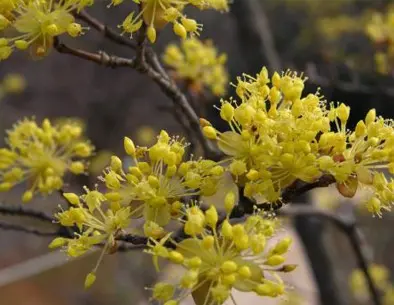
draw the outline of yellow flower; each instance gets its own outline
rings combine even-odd
[[[189,35],[198,34],[202,29],[202,25],[198,24],[196,20],[186,17],[183,11],[187,6],[194,6],[200,9],[212,9],[221,11],[229,9],[228,8],[227,0],[145,0],[132,0],[135,2],[142,5],[142,9],[136,16],[134,11],[129,14],[123,22],[121,26],[124,32],[132,34],[140,29],[143,23],[143,22],[148,26],[147,33],[148,38],[153,44],[156,40],[157,36],[157,31],[163,28],[166,24],[171,23],[173,24],[173,32],[182,38],[185,38]],[[112,0],[112,5],[117,5],[123,2],[123,0]]]
[[[283,255],[287,252],[292,240],[286,237],[271,246],[266,246],[266,241],[272,237],[275,228],[271,219],[267,219],[258,214],[251,216],[242,224],[231,225],[227,217],[219,230],[216,227],[218,221],[216,208],[212,206],[204,213],[196,206],[190,206],[185,213],[185,231],[190,237],[180,242],[175,241],[168,235],[159,243],[154,240],[147,252],[153,256],[155,262],[160,258],[168,260],[185,268],[185,272],[176,285],[160,283],[153,289],[153,299],[164,303],[170,300],[175,304],[179,303],[191,293],[197,304],[222,304],[230,297],[232,288],[245,292],[253,292],[261,296],[277,297],[284,293],[285,285],[277,273],[288,269],[283,264],[285,260]],[[168,240],[176,245],[176,250],[165,249],[164,244]],[[180,293],[174,300],[172,291],[179,287]],[[167,293],[158,293],[157,290],[169,292]]]
[[[111,252],[111,248],[116,248],[116,235],[123,230],[128,228],[134,212],[130,207],[120,207],[110,204],[102,193],[96,190],[90,190],[85,188],[86,193],[80,197],[72,193],[65,193],[64,196],[69,202],[71,207],[54,215],[61,225],[67,227],[77,227],[80,233],[75,233],[75,237],[70,239],[64,238],[57,238],[50,244],[50,248],[63,247],[68,255],[72,257],[77,257],[84,254],[98,244],[105,244],[101,255],[91,274],[94,275],[97,270],[105,252]],[[85,286],[89,287],[94,281],[92,275],[88,275]]]
[[[91,156],[93,152],[93,148],[91,144],[85,140],[81,139],[81,128],[72,124],[65,124],[61,126],[56,125],[52,126],[49,120],[45,119],[39,127],[34,120],[29,119],[25,119],[16,124],[12,130],[8,131],[8,136],[7,140],[9,148],[4,148],[0,149],[0,190],[7,191],[15,185],[25,181],[28,183],[28,189],[23,196],[24,201],[28,201],[32,198],[34,193],[38,192],[44,194],[48,194],[55,190],[61,189],[63,184],[63,178],[66,172],[71,172],[75,174],[82,174],[85,170],[85,163],[83,159]]]
[[[211,92],[215,95],[220,96],[225,94],[228,81],[228,73],[225,67],[225,64],[227,60],[226,54],[219,54],[215,47],[213,46],[211,41],[202,42],[196,38],[190,38],[182,41],[180,48],[174,44],[168,45],[164,53],[163,58],[164,62],[171,68],[175,70],[176,76],[188,82],[191,82],[194,88],[198,88],[204,86],[208,87]]]
[[[233,99],[223,101],[220,110],[220,117],[228,123],[231,131],[222,132],[216,131],[217,143],[222,152],[228,156],[229,165],[228,169],[233,175],[238,183],[244,186],[244,194],[251,198],[260,198],[259,200],[275,201],[280,198],[281,191],[298,179],[307,182],[313,182],[323,174],[318,167],[317,158],[319,154],[316,137],[319,133],[326,132],[330,127],[327,111],[321,97],[318,93],[302,97],[305,79],[295,73],[288,71],[281,76],[275,72],[270,80],[267,69],[263,68],[255,78],[244,74],[244,78],[239,78],[236,86],[236,92],[241,101],[237,102]]]
[[[79,36],[83,30],[80,24],[76,23],[71,11],[76,9],[80,9],[89,4],[87,0],[70,0],[62,1],[61,4],[52,1],[28,0],[22,0],[18,1],[12,0],[6,0],[2,10],[0,8],[0,31],[7,28],[12,28],[12,32],[16,33],[15,36],[0,38],[0,60],[7,59],[15,49],[24,50],[29,49],[31,54],[35,57],[42,57],[48,54],[53,44],[54,37],[66,33],[73,37]]]
[[[288,71],[280,75],[275,72],[270,78],[267,69],[263,68],[256,77],[244,75],[235,86],[239,101],[232,99],[227,101],[223,100],[220,109],[220,117],[228,123],[231,131],[220,132],[204,120],[203,132],[207,138],[216,141],[220,149],[226,156],[222,162],[228,164],[227,169],[235,178],[236,183],[244,188],[244,195],[257,201],[274,202],[281,199],[281,192],[298,180],[311,184],[325,174],[335,178],[339,192],[346,197],[353,197],[360,186],[366,188],[372,193],[366,203],[367,209],[375,215],[381,216],[383,210],[390,210],[394,200],[394,180],[385,176],[381,171],[385,169],[394,174],[394,136],[393,121],[377,117],[374,109],[370,110],[364,119],[359,122],[353,132],[346,129],[351,108],[342,103],[326,103],[318,93],[303,95],[305,79],[295,73]]]
[[[168,224],[172,217],[178,216],[172,205],[182,198],[197,195],[211,195],[215,193],[217,185],[223,173],[222,167],[210,160],[183,161],[186,143],[176,138],[171,138],[165,131],[161,131],[156,143],[149,148],[136,147],[131,139],[125,138],[125,150],[132,158],[132,165],[125,171],[121,160],[113,155],[110,167],[104,173],[101,179],[109,190],[105,195],[108,200],[121,206],[132,206],[136,211],[135,217],[144,217],[145,221],[152,221],[161,226]]]

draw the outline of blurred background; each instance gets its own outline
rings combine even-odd
[[[272,71],[291,69],[302,72],[309,78],[305,92],[320,90],[328,100],[344,102],[351,106],[351,128],[371,108],[376,108],[378,114],[388,118],[393,117],[394,83],[394,1],[385,0],[234,0],[229,14],[191,10],[190,14],[204,24],[202,39],[212,39],[219,52],[228,54],[226,66],[231,81],[243,73],[256,74],[264,64]],[[162,128],[174,134],[182,134],[183,130],[169,107],[171,103],[149,78],[127,69],[111,69],[53,52],[43,60],[34,61],[22,52],[16,53],[8,60],[0,63],[0,131],[3,139],[6,131],[18,120],[25,117],[60,119],[68,116],[80,121],[98,151],[90,169],[93,176],[99,174],[107,163],[112,153],[123,154],[122,140],[125,135],[133,138],[141,145],[148,145]],[[149,296],[143,287],[151,286],[157,278],[149,257],[138,251],[108,255],[99,270],[97,283],[88,291],[83,290],[83,280],[98,257],[94,252],[80,259],[70,261],[60,252],[47,250],[50,239],[17,232],[0,231],[0,304],[25,305],[112,305],[147,304]],[[288,299],[274,302],[253,298],[249,295],[234,294],[238,304],[309,304],[313,305],[372,304],[361,279],[353,272],[356,267],[356,260],[347,238],[331,224],[317,219],[300,217],[294,220],[285,220],[283,234],[291,234],[296,238],[289,262],[299,264],[299,268],[285,279],[291,291]],[[377,281],[386,281],[382,287],[385,305],[394,304],[390,273],[394,271],[394,244],[393,217],[387,212],[382,219],[373,218],[361,207],[362,193],[351,200],[342,199],[334,187],[315,191],[299,199],[350,219],[356,219],[362,231],[363,248],[370,262],[377,264],[374,273]],[[128,49],[115,45],[91,29],[81,38],[69,40],[72,46],[93,51],[101,50],[127,57],[133,56]],[[119,7],[108,10],[105,3],[100,3],[88,10],[93,15],[114,28],[127,15],[133,4],[125,3]],[[186,87],[197,111],[224,128],[213,105],[221,99],[208,92],[199,92],[197,97]],[[63,204],[58,193],[46,198],[36,199],[29,207],[50,213],[56,211],[58,204]],[[166,45],[177,40],[168,28],[161,33],[155,48],[158,54],[162,54]],[[22,186],[0,197],[2,203],[19,205]],[[84,177],[69,181],[67,190],[80,192],[81,186],[95,183],[90,178]],[[1,220],[37,226],[42,225],[25,219],[0,216]],[[168,269],[168,273],[176,274],[177,270]],[[229,85],[227,96],[233,95]]]

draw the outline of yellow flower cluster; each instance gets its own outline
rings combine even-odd
[[[367,35],[377,46],[378,50],[375,55],[375,60],[377,71],[382,74],[386,74],[391,73],[394,62],[394,6],[390,5],[385,11],[384,13],[376,12],[372,15],[369,21],[365,27],[365,31]]]
[[[116,235],[128,227],[132,218],[144,218],[144,235],[154,238],[161,238],[165,233],[164,226],[168,224],[172,218],[178,218],[183,208],[183,204],[178,200],[198,195],[204,195],[208,196],[214,194],[224,171],[222,167],[215,162],[207,160],[187,161],[182,161],[185,151],[185,144],[177,138],[171,138],[165,131],[161,131],[155,144],[148,148],[135,146],[132,140],[126,137],[124,141],[124,147],[126,152],[132,159],[133,164],[125,171],[122,161],[116,156],[111,157],[110,165],[99,178],[106,186],[106,191],[90,190],[85,188],[86,194],[79,196],[73,193],[65,193],[64,196],[70,204],[69,209],[59,212],[56,216],[62,226],[71,227],[76,227],[80,230],[73,239],[57,238],[52,242],[51,248],[65,246],[69,255],[74,257],[81,255],[96,245],[105,243],[104,253],[109,249],[116,246],[115,241]],[[94,282],[95,274],[102,256],[93,271],[88,276],[86,285],[89,286]]]
[[[222,167],[215,162],[209,160],[183,161],[185,149],[185,144],[176,138],[171,138],[165,131],[161,131],[156,143],[149,148],[139,147],[135,148],[134,144],[131,139],[125,138],[124,144],[126,152],[133,158],[133,165],[123,172],[121,160],[116,157],[112,158],[111,165],[105,172],[101,179],[105,184],[109,191],[106,195],[107,199],[113,203],[121,206],[132,205],[137,211],[138,216],[144,216],[146,222],[152,221],[162,226],[168,224],[172,216],[177,215],[181,205],[178,200],[191,196],[201,195],[208,196],[213,195],[216,191],[217,185],[224,171]]]
[[[156,40],[157,36],[157,30],[162,29],[167,23],[172,23],[174,33],[184,39],[189,35],[199,34],[197,33],[202,30],[202,24],[197,23],[197,21],[186,16],[184,12],[184,9],[189,6],[193,6],[203,10],[208,9],[212,9],[220,11],[228,11],[228,0],[132,0],[136,3],[140,4],[142,8],[140,12],[136,16],[134,11],[129,14],[123,22],[121,26],[124,32],[132,34],[139,30],[144,22],[148,26],[147,33],[148,38],[153,44]],[[112,0],[113,5],[120,5],[124,0]]]
[[[390,209],[394,198],[394,182],[391,178],[389,182],[380,170],[387,169],[394,174],[394,131],[391,121],[376,117],[375,110],[371,110],[364,120],[360,121],[354,131],[347,131],[346,126],[351,108],[343,104],[336,105],[332,103],[328,105],[318,93],[303,96],[304,83],[305,79],[289,71],[280,75],[275,72],[270,79],[267,69],[263,68],[256,77],[245,75],[237,81],[236,92],[240,101],[231,100],[222,102],[220,109],[220,117],[228,123],[232,131],[219,132],[207,120],[202,120],[203,132],[210,139],[217,141],[218,146],[227,157],[229,164],[228,168],[240,186],[244,186],[245,196],[259,200],[273,202],[280,199],[282,190],[299,180],[309,183],[313,182],[326,173],[335,177],[339,191],[345,196],[352,197],[356,192],[358,185],[368,187],[372,192],[367,204],[368,211],[381,216],[381,209]]]
[[[0,4],[0,31],[9,30],[4,34],[15,33],[11,37],[6,36],[0,37],[0,60],[4,60],[8,58],[15,49],[22,50],[29,49],[32,56],[39,58],[48,54],[53,44],[53,37],[66,33],[73,37],[79,36],[82,32],[82,26],[78,23],[76,23],[71,12],[76,9],[81,9],[86,6],[92,4],[93,0],[67,0],[59,2],[48,0],[3,0]]]
[[[382,305],[390,305],[394,304],[394,287],[390,280],[390,272],[385,266],[376,264],[371,264],[368,269],[369,272],[375,285],[380,291],[382,294]],[[361,269],[355,269],[351,274],[349,281],[350,287],[355,298],[361,301],[368,300],[370,297],[368,293],[369,291],[366,280],[364,274]]]
[[[176,138],[171,138],[165,131],[161,131],[156,143],[149,148],[135,146],[132,140],[126,137],[124,141],[124,147],[126,152],[132,159],[133,164],[126,171],[120,158],[112,156],[110,165],[99,178],[105,185],[107,189],[102,195],[114,212],[124,208],[130,208],[130,213],[136,218],[144,217],[145,223],[145,235],[151,235],[151,221],[163,227],[168,224],[172,217],[178,216],[182,205],[179,200],[190,196],[203,195],[208,196],[214,194],[224,171],[222,167],[215,162],[207,160],[183,161],[185,149],[185,144]]]
[[[273,236],[277,225],[274,220],[265,218],[261,214],[256,214],[248,218],[245,223],[231,224],[228,218],[217,228],[219,216],[215,207],[211,206],[205,213],[196,205],[186,208],[185,215],[184,232],[190,237],[178,243],[172,239],[170,235],[165,236],[161,241],[152,240],[147,251],[153,256],[154,264],[158,268],[158,259],[164,259],[185,268],[185,272],[176,284],[161,282],[157,283],[152,289],[153,294],[152,299],[166,305],[176,305],[191,294],[196,304],[204,304],[219,305],[232,298],[231,292],[232,288],[244,292],[253,292],[260,296],[278,297],[284,293],[285,286],[277,272],[289,272],[295,269],[296,265],[283,265],[285,260],[284,256],[292,243],[289,237],[282,238],[275,243],[268,246],[270,240]],[[228,193],[225,200],[225,206],[228,216],[234,206],[234,194]],[[168,239],[177,246],[173,251],[163,246]],[[174,293],[179,289],[180,293],[176,297]]]
[[[61,189],[65,173],[69,171],[74,174],[81,174],[85,172],[85,163],[79,159],[90,157],[93,152],[93,147],[86,141],[81,139],[81,127],[70,124],[63,124],[62,126],[52,125],[48,119],[44,120],[39,127],[34,120],[29,119],[25,119],[15,124],[12,130],[8,131],[8,136],[7,140],[9,148],[0,148],[0,191],[7,191],[17,184],[27,180],[28,185],[28,189],[22,196],[22,201],[27,202],[31,200],[35,192],[39,192],[43,194],[51,193],[52,191]]]
[[[225,65],[227,58],[226,54],[219,54],[211,41],[202,42],[196,38],[190,38],[182,41],[181,48],[174,44],[168,45],[164,53],[163,60],[170,68],[174,69],[176,74],[175,76],[191,83],[191,87],[195,88],[199,90],[204,86],[208,87],[213,94],[217,96],[225,95],[229,77]]]
[[[55,215],[61,225],[67,227],[77,227],[80,233],[75,233],[75,238],[65,238],[61,237],[55,238],[49,246],[51,248],[64,247],[68,255],[72,257],[77,257],[82,255],[96,245],[103,244],[104,247],[97,263],[92,272],[87,275],[85,286],[91,286],[95,280],[95,274],[105,253],[116,249],[116,235],[129,226],[130,221],[133,216],[133,212],[130,207],[118,207],[110,206],[106,201],[106,196],[97,190],[90,190],[85,188],[86,193],[80,197],[72,193],[64,193],[63,196],[67,199],[71,206],[68,210],[60,212]]]

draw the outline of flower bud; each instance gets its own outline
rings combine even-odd
[[[230,214],[233,209],[235,205],[235,196],[234,192],[230,192],[228,193],[227,193],[224,200],[224,204],[225,210],[227,214]]]
[[[220,115],[222,119],[228,122],[232,121],[232,120],[234,116],[234,107],[228,102],[226,102],[222,104],[220,112]]]
[[[215,228],[218,220],[218,214],[216,209],[215,206],[211,205],[209,209],[205,212],[205,220],[208,225],[213,228]]]
[[[175,22],[173,28],[174,33],[179,36],[183,39],[186,39],[187,37],[187,31],[183,25],[177,22]]]
[[[25,192],[24,193],[22,196],[22,200],[25,204],[26,203],[32,200],[33,196],[33,192],[29,190]]]
[[[217,138],[217,133],[215,129],[211,126],[207,126],[203,127],[203,132],[205,136],[209,139],[214,140]]]
[[[124,148],[126,153],[131,156],[135,157],[136,151],[136,149],[134,143],[130,138],[126,137],[124,139]]]
[[[193,19],[186,18],[182,18],[181,23],[182,21],[182,25],[183,25],[187,32],[196,32],[198,30],[198,26],[196,21]]]
[[[48,247],[51,249],[57,248],[61,247],[66,244],[67,240],[67,239],[62,237],[58,237],[56,238],[50,243]]]
[[[21,40],[16,40],[14,43],[15,47],[20,50],[25,50],[29,47],[29,43],[25,40],[23,40],[19,39]]]
[[[344,123],[348,120],[350,112],[350,107],[345,105],[346,104],[341,103],[339,107],[337,109],[337,115],[339,119],[340,119],[342,123]]]
[[[282,264],[285,260],[283,256],[279,255],[272,255],[265,261],[265,265],[272,266],[276,266]]]
[[[94,283],[96,281],[96,277],[95,273],[92,272],[90,273],[86,276],[84,285],[85,289],[87,289],[91,287]]]
[[[223,263],[220,268],[223,273],[228,274],[234,273],[238,269],[238,265],[233,261],[228,260]]]
[[[71,163],[70,170],[72,173],[78,175],[84,173],[85,169],[85,165],[80,161],[75,161]]]
[[[149,26],[147,30],[147,36],[149,40],[151,43],[155,43],[157,36],[156,30],[153,26]]]

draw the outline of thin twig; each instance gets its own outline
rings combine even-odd
[[[216,160],[220,159],[222,154],[217,150],[209,140],[205,138],[200,127],[199,118],[190,104],[186,97],[177,86],[170,78],[161,65],[155,53],[151,48],[146,52],[145,39],[146,41],[145,29],[144,25],[139,32],[136,50],[137,55],[135,60],[115,56],[111,56],[104,52],[97,53],[93,53],[82,50],[72,48],[62,43],[56,37],[54,47],[58,52],[71,55],[106,66],[114,68],[119,67],[127,67],[134,68],[142,74],[147,74],[162,90],[173,102],[175,107],[179,108],[189,122],[192,129],[203,149],[205,157]],[[106,26],[83,11],[78,15],[106,36],[119,43],[117,36],[111,34]]]
[[[316,208],[310,208],[310,206],[305,206],[300,205],[296,206],[289,206],[281,210],[276,213],[280,216],[288,216],[292,217],[297,216],[305,216],[321,218],[331,222],[343,232],[347,236],[354,251],[356,256],[357,262],[358,267],[362,270],[366,279],[373,303],[373,304],[377,305],[381,305],[381,298],[377,287],[376,286],[368,269],[368,260],[364,254],[362,247],[362,241],[358,234],[357,227],[355,221],[351,220],[344,219],[330,212],[314,209]]]
[[[46,231],[42,231],[35,228],[31,228],[20,225],[12,224],[4,222],[0,222],[0,229],[7,231],[17,231],[34,235],[41,236],[53,236],[51,237],[59,236],[59,231],[48,232]]]
[[[128,67],[135,68],[135,61],[132,59],[109,55],[105,52],[101,51],[98,53],[94,53],[83,50],[70,47],[60,42],[59,38],[55,37],[54,48],[60,53],[71,55],[82,59],[94,62],[101,65],[113,68],[120,67]]]
[[[85,11],[80,11],[79,13],[77,12],[74,13],[75,17],[85,22],[92,27],[101,33],[110,40],[120,45],[123,45],[129,47],[134,50],[138,47],[137,46],[134,41],[131,40],[116,32],[115,30],[101,22],[89,14]]]
[[[12,206],[4,205],[0,204],[0,214],[12,216],[20,216],[33,218],[41,221],[53,223],[54,219],[50,216],[41,211],[37,211],[29,209],[22,208],[21,206]]]
[[[216,160],[220,159],[222,155],[213,145],[203,134],[200,125],[199,117],[197,115],[184,94],[179,89],[174,82],[164,77],[150,66],[146,64],[145,69],[147,74],[162,90],[173,102],[175,107],[178,107],[184,116],[188,119],[190,126],[202,147],[204,154],[206,158]]]

